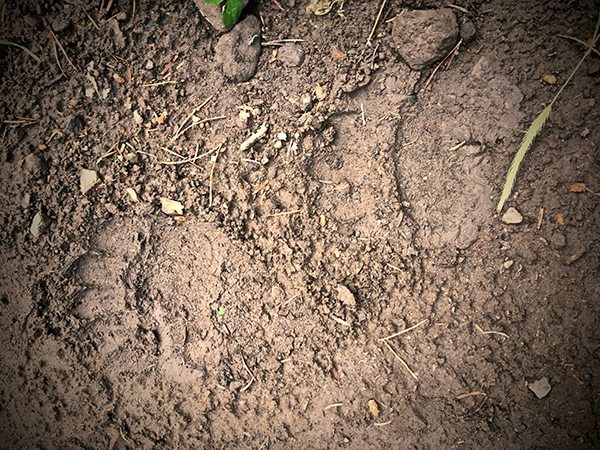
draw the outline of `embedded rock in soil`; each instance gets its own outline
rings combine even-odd
[[[292,67],[296,67],[301,65],[304,61],[305,55],[302,47],[296,44],[292,43],[288,43],[281,47],[278,53],[278,58],[284,65]]]
[[[460,29],[460,36],[462,40],[466,43],[472,40],[476,32],[476,28],[472,21],[466,21],[461,24]]]
[[[223,74],[234,82],[244,82],[249,80],[256,72],[261,50],[260,39],[261,34],[259,22],[255,16],[249,16],[245,19],[236,25],[232,31],[222,36],[219,40],[215,48],[216,58],[217,63],[222,66]]]
[[[30,231],[34,237],[38,237],[45,232],[48,227],[50,223],[50,219],[42,212],[38,212],[35,216],[30,227]]]
[[[340,284],[337,288],[339,296],[339,300],[346,306],[350,308],[355,309],[356,305],[356,301],[354,296],[352,292],[345,286]]]
[[[413,70],[420,70],[445,57],[456,44],[459,34],[459,30],[454,13],[448,9],[441,10],[411,11],[395,18],[392,35],[398,52]]]
[[[546,396],[551,390],[551,386],[547,377],[544,377],[528,385],[529,389],[540,399]]]
[[[84,127],[84,123],[81,117],[79,116],[70,116],[68,124],[66,128],[65,127],[65,131],[66,135],[73,134],[77,135],[83,131]]]
[[[98,180],[97,172],[92,170],[82,169],[80,178],[81,190],[84,195]]]
[[[70,24],[69,19],[57,18],[52,23],[52,28],[55,32],[59,32],[62,31],[67,28]]]
[[[518,224],[522,222],[523,218],[519,211],[514,208],[515,207],[510,207],[502,217],[502,221],[507,224]]]
[[[202,0],[193,0],[204,18],[218,31],[223,32],[228,30],[233,27],[227,27],[223,24],[222,19],[222,12],[224,4],[209,4]],[[241,0],[242,8],[246,6],[249,0]]]

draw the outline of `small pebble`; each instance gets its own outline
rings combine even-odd
[[[152,70],[154,67],[154,63],[152,62],[154,61],[148,60],[145,67],[147,71],[148,70]]]
[[[285,141],[287,138],[287,137],[286,133],[282,132],[281,132],[277,134],[277,139],[281,141]]]
[[[136,123],[141,125],[143,123],[143,119],[137,110],[135,112],[134,110],[133,116]]]
[[[70,24],[69,20],[61,18],[56,18],[52,23],[52,29],[56,32],[58,32],[62,31],[67,28]]]
[[[505,223],[510,224],[518,224],[522,222],[523,218],[521,214],[513,207],[510,207],[507,211],[502,217],[502,221]]]
[[[460,35],[464,42],[466,43],[473,39],[474,36],[476,32],[476,28],[474,24],[470,21],[465,21],[460,27]]]
[[[301,109],[306,112],[307,111],[311,109],[312,105],[312,100],[310,94],[307,93],[302,96],[301,101]]]
[[[48,229],[50,223],[50,219],[42,212],[38,212],[33,219],[30,231],[34,237],[38,237]]]
[[[275,141],[274,146],[275,149],[281,149],[283,145],[281,141],[280,140],[276,140],[278,141]]]
[[[513,262],[515,261],[509,260],[503,263],[503,267],[506,269],[508,269],[515,263]]]
[[[97,172],[92,170],[83,169],[81,172],[80,179],[81,190],[83,194],[90,190],[93,185],[98,181]]]

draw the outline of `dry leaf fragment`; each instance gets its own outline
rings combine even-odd
[[[379,409],[378,405],[375,400],[372,399],[368,401],[369,410],[373,416],[378,417],[380,412]]]
[[[327,97],[327,95],[326,88],[322,86],[319,84],[317,84],[315,88],[315,93],[317,100],[322,101]]]
[[[275,62],[277,59],[277,54],[278,52],[276,48],[274,51],[273,49],[272,55],[268,62],[271,63]]]
[[[322,227],[326,226],[327,220],[326,222],[326,217],[324,215],[320,215],[319,218],[319,222]]]
[[[163,197],[161,197],[162,211],[166,214],[170,215],[176,213],[182,216],[184,207],[180,202],[176,201]]]
[[[136,202],[138,201],[138,197],[136,191],[132,188],[127,188],[126,191],[130,196],[133,201]]]
[[[557,217],[557,221],[560,225],[564,225],[565,223],[564,219],[564,215],[562,214],[557,214],[556,219]]]
[[[586,189],[586,185],[583,183],[573,183],[570,187],[570,191],[573,192],[584,192]]]
[[[542,80],[551,85],[552,85],[556,83],[556,77],[553,75],[544,75]]]
[[[340,59],[344,58],[345,55],[343,51],[340,50],[337,46],[333,46],[332,51],[332,57],[335,59]]]

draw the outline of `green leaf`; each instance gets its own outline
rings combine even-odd
[[[225,313],[224,307],[220,306],[218,308],[218,315],[224,315]]]
[[[518,170],[527,152],[531,146],[535,138],[545,123],[552,109],[552,103],[543,110],[533,122],[526,133],[521,145],[516,155],[515,156],[507,174],[505,185],[499,202],[497,206],[497,212],[500,212],[511,194]]]
[[[224,1],[226,0],[204,0],[205,3],[210,4],[219,4],[223,2]]]
[[[222,21],[225,26],[231,26],[235,24],[238,20],[241,14],[242,4],[240,0],[227,0],[224,11],[223,12]]]
[[[21,49],[34,59],[39,63],[41,62],[40,58],[28,49],[18,44],[9,41],[1,40],[0,39],[0,44],[10,45],[15,46]]]

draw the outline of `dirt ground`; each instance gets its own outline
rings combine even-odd
[[[191,1],[119,0],[100,15],[100,3],[75,0],[8,0],[3,7],[0,38],[26,46],[41,58],[41,64],[16,47],[0,45],[0,449],[239,449],[451,449],[600,449],[600,198],[591,192],[571,192],[572,183],[584,183],[593,192],[600,191],[600,57],[589,56],[554,106],[548,122],[525,159],[507,207],[517,208],[524,220],[507,225],[495,211],[507,169],[531,120],[549,103],[583,55],[583,46],[558,34],[585,40],[592,37],[600,8],[598,1],[475,0],[454,2],[457,22],[475,24],[476,34],[442,65],[425,88],[437,63],[416,72],[408,67],[394,45],[391,19],[405,10],[440,9],[445,1],[387,1],[371,45],[364,47],[383,2],[351,0],[320,17],[306,10],[307,0],[251,1],[242,15],[260,18],[262,50],[255,75],[241,84],[224,77],[215,48],[220,37]],[[295,56],[304,54],[304,62],[282,59],[283,39],[296,39]],[[246,150],[240,145],[264,123],[266,135]],[[549,383],[551,390],[541,399],[530,388]],[[164,198],[178,203],[169,215]],[[544,75],[555,75],[556,84],[543,81]],[[91,185],[82,186],[82,172]]]

